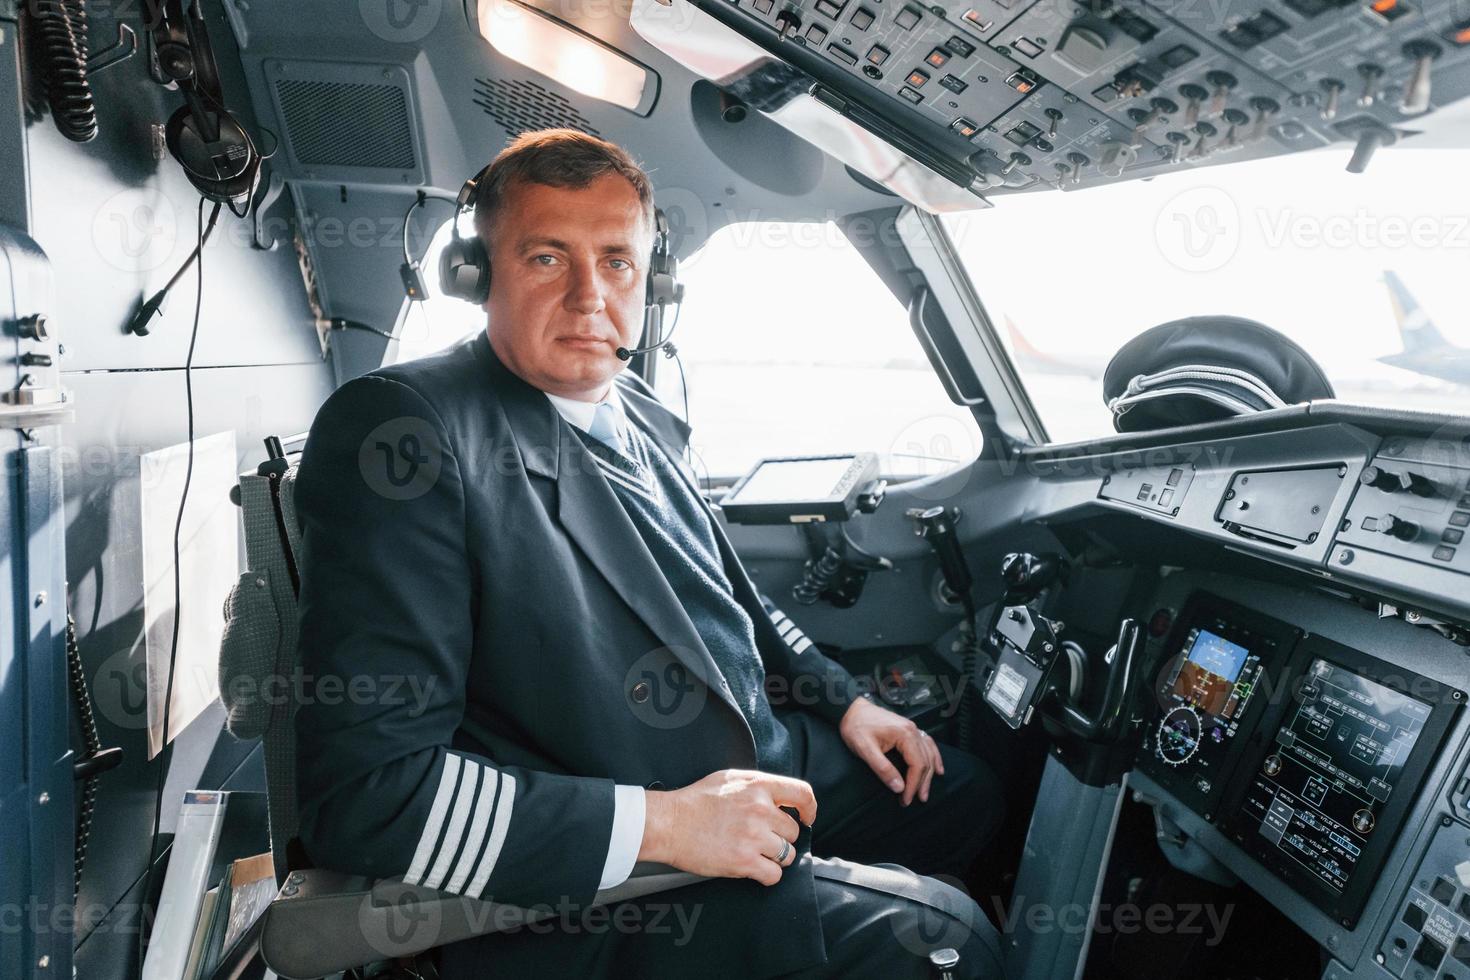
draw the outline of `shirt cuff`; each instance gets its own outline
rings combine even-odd
[[[639,786],[615,785],[614,813],[609,847],[598,890],[615,887],[628,879],[636,863],[645,828],[646,810],[645,790]]]

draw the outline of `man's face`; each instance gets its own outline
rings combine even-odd
[[[517,375],[541,391],[584,400],[599,400],[626,362],[615,357],[617,347],[635,347],[642,331],[647,267],[653,238],[636,191],[626,179],[611,173],[579,190],[521,182],[509,188],[495,215],[489,244],[493,271],[487,304],[489,340],[500,359]]]

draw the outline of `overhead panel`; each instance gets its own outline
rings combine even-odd
[[[984,195],[1050,187],[1072,189],[1098,182],[1260,157],[1340,142],[1357,150],[1355,165],[1365,165],[1375,148],[1411,135],[1416,116],[1470,94],[1470,17],[1451,0],[1192,0],[1057,2],[1053,0],[959,0],[942,6],[887,0],[690,0],[690,4],[801,73],[801,90],[902,149],[959,186]]]

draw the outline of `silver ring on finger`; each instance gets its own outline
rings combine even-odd
[[[787,858],[791,850],[791,845],[789,841],[782,838],[782,848],[775,860],[777,864],[784,865]]]

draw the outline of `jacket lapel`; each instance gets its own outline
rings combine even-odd
[[[557,518],[566,532],[629,607],[690,671],[744,720],[715,663],[678,598],[653,559],[636,528],[589,453],[542,392],[523,381],[499,361],[483,332],[474,342],[477,356],[485,362],[527,472],[556,481]]]
[[[695,476],[684,469],[682,454],[692,429],[686,423],[656,401],[635,388],[635,383],[631,382],[620,387],[625,410],[636,419],[653,440],[657,443],[703,508],[708,518],[719,549],[722,563],[737,600],[756,623],[756,630],[761,630],[761,622],[769,617],[725,532],[721,521],[697,484]]]

